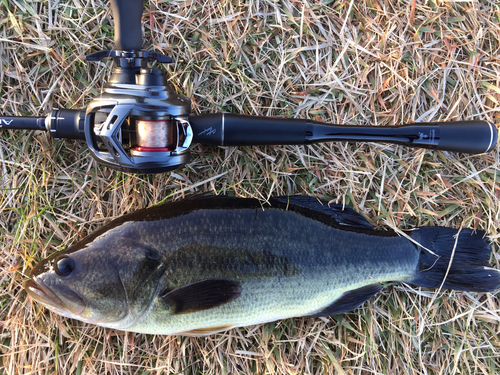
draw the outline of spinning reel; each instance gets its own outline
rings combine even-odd
[[[193,142],[224,146],[304,144],[332,141],[370,141],[403,144],[408,146],[477,154],[491,151],[496,144],[498,133],[494,124],[484,121],[436,122],[383,127],[336,125],[307,120],[250,116],[221,113],[192,116],[190,99],[176,93],[169,85],[164,70],[147,68],[147,60],[156,60],[161,63],[171,63],[172,59],[161,54],[142,50],[141,20],[143,4],[142,0],[111,0],[111,6],[114,17],[116,50],[95,52],[85,57],[90,61],[98,61],[110,57],[114,59],[115,67],[111,78],[100,97],[93,100],[85,110],[54,109],[47,117],[0,117],[0,128],[15,129],[48,130],[55,139],[80,139],[86,142],[96,160],[112,168],[135,173],[161,173],[181,167],[190,161],[189,147]]]

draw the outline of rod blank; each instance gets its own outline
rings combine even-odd
[[[37,117],[19,116],[14,117],[0,117],[0,129],[15,129],[36,130],[47,130],[45,126],[45,117]]]

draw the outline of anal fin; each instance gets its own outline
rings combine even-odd
[[[340,298],[336,300],[325,308],[309,316],[312,317],[320,317],[325,316],[336,315],[346,313],[356,309],[361,306],[364,302],[370,299],[382,289],[382,287],[379,283],[375,283],[356,289],[345,292]]]

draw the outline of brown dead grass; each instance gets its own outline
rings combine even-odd
[[[293,319],[234,330],[203,338],[152,336],[111,331],[56,316],[29,301],[21,285],[38,260],[78,240],[106,222],[125,213],[194,192],[209,191],[263,199],[276,195],[309,194],[351,205],[384,229],[431,225],[486,229],[494,245],[493,264],[499,265],[500,188],[499,149],[485,155],[473,156],[366,143],[234,148],[194,146],[192,163],[174,173],[150,176],[121,173],[96,165],[83,144],[51,140],[47,135],[5,130],[0,136],[0,217],[1,248],[0,275],[0,374],[161,374],[165,373],[242,374],[492,374],[500,371],[500,303],[495,294],[434,292],[401,285],[391,286],[354,313],[326,319]],[[191,0],[148,2],[144,14],[145,48],[170,54],[177,63],[167,66],[174,88],[193,99],[193,113],[223,111],[249,114],[300,117],[339,123],[387,125],[411,121],[473,119],[500,121],[500,9],[496,1],[355,1]],[[0,3],[0,113],[7,115],[39,115],[54,107],[83,108],[100,90],[110,73],[110,62],[90,63],[83,59],[88,52],[112,48],[112,24],[108,2],[74,0],[38,2],[17,1]]]

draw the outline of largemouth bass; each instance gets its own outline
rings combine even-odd
[[[492,291],[500,287],[500,272],[488,265],[491,249],[484,232],[436,227],[426,227],[406,232],[406,236],[398,236],[395,232],[375,230],[367,220],[350,208],[328,204],[309,197],[283,197],[270,199],[270,205],[262,205],[258,200],[215,196],[202,196],[137,211],[111,222],[78,243],[45,259],[34,268],[25,288],[32,298],[56,313],[86,322],[126,331],[157,334],[203,335],[231,328],[302,316],[317,317],[344,313],[355,309],[380,291],[384,282],[399,281],[422,287],[439,287],[469,291]]]

